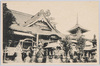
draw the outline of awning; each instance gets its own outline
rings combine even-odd
[[[27,33],[17,31],[13,31],[14,34],[19,35],[25,36],[36,37],[34,35]]]
[[[75,43],[77,43],[77,40],[70,40],[70,42]]]
[[[44,48],[56,48],[58,45],[60,48],[60,44],[59,44],[55,42],[56,43],[50,43]]]
[[[93,47],[92,42],[88,41],[86,41],[85,46],[86,47],[82,50],[89,51],[95,51],[97,49]]]

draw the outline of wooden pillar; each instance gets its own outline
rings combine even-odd
[[[6,46],[3,53],[4,57],[3,61],[5,62],[6,58],[6,52],[7,54],[6,50]]]
[[[32,40],[32,47],[34,46],[33,43],[34,45],[33,41],[33,37]]]
[[[46,49],[46,56],[48,56],[48,49]]]
[[[36,34],[36,46],[37,46],[35,54],[36,55],[38,51],[38,44],[39,38],[39,34]]]
[[[39,34],[37,34],[36,38],[37,48],[38,46],[39,38]]]

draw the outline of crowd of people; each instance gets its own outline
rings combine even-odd
[[[85,49],[82,50],[81,48],[77,48],[77,43],[76,45],[73,41],[70,45],[70,46],[63,45],[65,44],[62,42],[61,41],[60,46],[58,46],[55,48],[49,48],[49,49],[47,52],[46,48],[47,50],[48,48],[43,47],[43,45],[39,45],[38,48],[37,50],[37,48],[34,50],[32,50],[32,47],[29,47],[29,51],[25,52],[27,53],[23,52],[22,51],[22,55],[21,53],[17,55],[21,55],[19,56],[22,57],[22,62],[33,63],[70,63],[85,62],[96,62],[97,61],[96,56],[96,48],[95,50],[89,49],[91,50],[83,50]],[[16,58],[17,58],[16,56],[15,60],[16,62]],[[19,58],[18,61],[19,63]],[[49,55],[48,53],[49,51]],[[53,50],[50,50],[51,49]]]
[[[41,42],[39,43],[38,47],[35,47],[29,46],[27,50],[28,51],[24,51],[22,50],[20,45],[19,44],[16,48],[17,52],[15,54],[15,59],[12,61],[16,62],[31,63],[84,63],[93,62],[97,62],[97,52],[96,48],[94,47],[96,47],[96,42],[87,41],[91,43],[89,44],[92,44],[92,48],[95,48],[96,49],[92,49],[89,47],[89,49],[85,48],[88,46],[85,44],[87,42],[79,42],[77,41],[82,41],[80,40],[76,41],[78,42],[72,42],[74,41],[70,42],[66,41],[56,40],[56,41],[46,44],[48,45],[54,43],[58,44],[59,45],[55,47],[51,47],[45,48],[47,46],[43,46],[45,45]],[[77,43],[82,43],[80,44]],[[82,40],[83,41],[83,38]]]

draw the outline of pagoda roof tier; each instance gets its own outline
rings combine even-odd
[[[76,34],[79,28],[80,30],[81,28],[81,32],[84,33],[88,31],[90,31],[84,28],[78,24],[77,24],[70,30],[68,31],[72,34]]]

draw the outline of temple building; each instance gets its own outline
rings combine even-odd
[[[29,14],[24,13],[13,10],[11,10],[13,14],[17,20],[16,20],[18,24],[13,24],[9,27],[13,30],[12,34],[15,38],[14,39],[20,40],[21,39],[30,38],[34,39],[37,43],[38,45],[39,41],[42,41],[43,43],[48,42],[49,38],[49,36],[54,35],[52,36],[57,36],[62,38],[64,35],[59,32],[55,27],[55,25],[51,24],[50,20],[48,19],[51,13],[50,14],[49,10],[45,12],[43,11],[45,10],[40,10],[38,13],[33,16]]]

